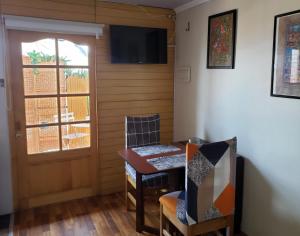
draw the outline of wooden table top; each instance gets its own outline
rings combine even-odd
[[[173,155],[185,153],[185,145],[184,145],[180,143],[174,143],[176,144],[171,144],[181,149],[180,151],[170,152],[166,153],[162,153],[154,155],[142,156],[139,155],[130,148],[126,149],[122,149],[117,153],[127,162],[138,172],[145,175],[150,174],[158,173],[159,172],[163,172],[174,169],[178,169],[179,168],[174,168],[163,170],[159,170],[149,163],[148,163],[147,159],[150,159],[165,156],[171,156]]]

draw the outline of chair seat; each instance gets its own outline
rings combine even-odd
[[[168,183],[168,174],[164,172],[160,172],[162,173],[158,173],[149,175],[143,175],[142,177],[143,185],[146,187],[155,188],[163,186],[166,186]],[[125,164],[126,173],[135,181],[136,181],[136,171],[130,164],[126,163]]]
[[[159,199],[160,203],[176,216],[183,224],[188,224],[186,217],[185,210],[185,191],[175,191],[177,192],[172,192],[164,195]]]
[[[184,235],[212,235],[208,232],[213,232],[230,226],[230,231],[229,235],[233,236],[233,220],[234,216],[233,215],[217,217],[204,221],[198,223],[194,223],[190,224],[187,219],[186,210],[185,211],[186,203],[185,199],[186,195],[186,191],[175,191],[177,192],[172,192],[164,195],[159,199],[160,203],[163,208],[161,208],[161,231],[164,235],[171,235],[165,228],[165,222],[166,218],[170,222]],[[166,234],[163,232],[167,232]],[[191,234],[189,233],[194,232]]]
[[[172,212],[183,224],[190,225],[196,224],[198,222],[188,221],[186,213],[186,204],[185,200],[186,192],[184,191],[175,191],[177,192],[172,192],[164,195],[159,199],[160,203],[165,207],[168,208],[169,212]],[[218,218],[223,217],[223,216],[219,210],[214,206],[213,206],[209,208],[208,208],[203,221],[210,220]]]

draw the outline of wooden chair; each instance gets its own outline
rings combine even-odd
[[[171,227],[168,226],[170,222],[185,236],[199,235],[220,230],[227,227],[227,236],[233,236],[234,232],[234,218],[235,196],[235,175],[236,167],[235,163],[236,159],[236,138],[226,141],[201,145],[191,144],[187,144],[187,149],[186,183],[185,191],[173,192],[165,195],[160,198],[160,235],[168,236],[173,235],[171,231]]]
[[[156,145],[160,144],[160,118],[159,113],[155,115],[146,117],[133,117],[127,116],[125,119],[125,128],[126,148],[133,148],[152,145]],[[159,196],[159,191],[168,187],[168,173],[159,173],[155,174],[142,176],[143,184],[144,189],[146,193],[155,193]],[[136,171],[130,164],[126,162],[125,165],[125,197],[126,209],[129,210],[129,203],[131,202],[136,205],[135,195],[136,185]]]

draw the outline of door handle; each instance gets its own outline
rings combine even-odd
[[[16,138],[19,138],[23,136],[23,133],[21,131],[21,124],[18,120],[15,124],[16,136],[15,134]]]
[[[21,131],[17,131],[16,134],[16,138],[19,138],[23,136],[22,132]]]

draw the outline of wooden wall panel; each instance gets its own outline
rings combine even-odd
[[[173,133],[173,80],[175,24],[171,17],[174,13],[172,10],[157,8],[121,4],[90,0],[2,0],[3,14],[7,14],[87,22],[105,23],[104,34],[96,43],[96,69],[97,91],[98,133],[98,157],[99,163],[98,170],[99,184],[98,188],[100,194],[106,194],[122,190],[124,186],[124,163],[117,154],[118,150],[124,147],[125,142],[124,135],[124,115],[146,115],[160,113],[161,117],[161,143],[168,143],[172,141]],[[110,63],[109,25],[111,24],[164,28],[168,29],[168,65],[119,65]],[[83,178],[84,169],[80,172],[81,167],[86,168],[84,163],[75,163],[62,169],[75,169],[81,173],[78,177],[73,176],[73,179],[67,179],[64,190],[69,191],[70,184],[76,187],[85,187],[85,183],[90,180]],[[48,191],[41,186],[31,191],[39,192]],[[31,204],[37,205],[44,200],[38,197]],[[42,167],[36,167],[36,173],[43,172]],[[49,196],[49,201],[60,195]],[[70,194],[81,194],[71,190]],[[38,180],[36,174],[31,177]],[[90,194],[88,189],[83,194]],[[58,167],[58,172],[63,165]]]
[[[174,29],[174,22],[168,17],[173,14],[173,11],[166,9],[160,9],[154,8],[135,5],[129,5],[113,3],[109,3],[101,1],[98,1],[96,7],[96,21],[106,24],[119,24],[124,25],[139,26],[156,27]]]
[[[106,26],[103,37],[97,43],[97,78],[98,100],[99,133],[100,177],[100,189],[103,194],[112,192],[123,189],[124,169],[124,163],[119,158],[116,152],[125,145],[124,130],[124,115],[144,115],[156,113],[161,113],[161,138],[162,142],[168,142],[172,141],[173,131],[173,75],[174,53],[174,22],[167,16],[174,13],[170,10],[118,4],[109,4],[98,1],[96,11],[96,21],[100,23],[167,28],[169,45],[168,50],[168,65],[116,65],[110,64],[109,43],[109,27]]]
[[[168,17],[174,12],[170,10],[155,8],[98,2],[96,8],[96,21],[97,23],[152,27],[168,28],[168,65],[118,65],[110,63],[109,27],[105,26],[104,35],[96,44],[97,54],[97,74],[99,138],[99,146],[100,164],[99,168],[100,180],[100,191],[104,194],[122,190],[124,186],[124,163],[117,154],[117,150],[123,148],[125,144],[124,129],[124,119],[125,115],[144,115],[160,113],[161,117],[161,141],[167,143],[172,141],[173,131],[173,86],[174,42],[174,22]]]
[[[85,1],[77,0],[16,0],[2,0],[2,7],[4,14],[38,17],[52,19],[68,20],[73,21],[91,22],[95,22],[95,0],[83,0]]]

